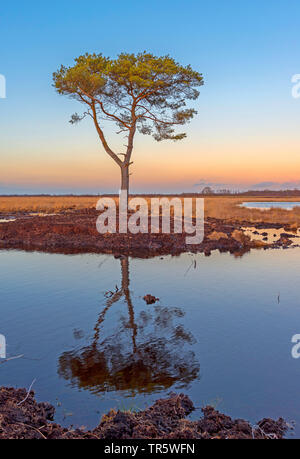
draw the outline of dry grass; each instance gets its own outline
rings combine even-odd
[[[264,222],[271,223],[294,224],[300,225],[300,207],[296,207],[292,210],[276,208],[266,210],[245,208],[238,205],[248,201],[253,202],[281,201],[289,202],[287,201],[300,202],[300,198],[290,197],[292,198],[283,198],[247,197],[246,198],[240,197],[210,197],[205,200],[205,212],[206,216],[223,219],[241,221],[246,220],[250,222]]]
[[[88,208],[94,208],[98,199],[97,197],[75,196],[19,196],[10,196],[6,197],[1,195],[0,200],[0,212],[4,213],[9,212],[31,212],[52,213],[70,210]]]
[[[290,223],[294,223],[300,226],[300,208],[295,208],[291,211],[280,209],[259,210],[239,207],[242,202],[251,201],[300,201],[300,198],[294,197],[275,198],[257,197],[231,197],[215,196],[205,198],[205,215],[211,217],[229,220],[246,220],[252,222]],[[96,196],[46,196],[8,197],[2,196],[0,199],[0,213],[29,212],[52,213],[57,213],[65,211],[88,208],[95,208],[97,202],[99,198]],[[149,198],[146,197],[149,203]]]

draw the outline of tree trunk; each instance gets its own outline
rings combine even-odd
[[[128,196],[129,193],[129,167],[127,166],[121,166],[121,191],[126,191]]]
[[[120,233],[127,233],[128,227],[128,202],[129,180],[129,174],[128,167],[124,166],[125,165],[120,165],[121,171],[121,187],[119,195],[119,229]]]

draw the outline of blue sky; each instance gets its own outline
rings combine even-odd
[[[86,2],[65,0],[46,2],[28,0],[2,4],[0,15],[1,50],[0,73],[6,76],[8,98],[0,100],[1,143],[0,192],[79,192],[114,191],[118,190],[119,172],[102,150],[91,123],[85,121],[75,127],[68,123],[71,113],[82,110],[79,104],[57,95],[52,86],[52,73],[62,64],[71,65],[74,57],[86,52],[101,52],[112,57],[123,51],[136,52],[146,50],[158,55],[169,54],[183,64],[189,64],[204,75],[205,85],[196,104],[198,115],[187,128],[188,138],[180,143],[166,142],[159,144],[147,137],[138,137],[134,154],[133,191],[190,191],[197,182],[224,183],[235,186],[264,182],[295,182],[300,180],[300,160],[299,127],[300,101],[291,97],[291,76],[300,72],[299,49],[300,2],[295,0],[262,0],[172,1],[92,1]],[[109,126],[108,134],[113,146],[121,143]],[[166,180],[160,171],[167,167]]]

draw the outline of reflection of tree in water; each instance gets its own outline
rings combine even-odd
[[[169,388],[175,384],[179,387],[184,387],[198,376],[199,365],[192,350],[187,350],[185,345],[193,344],[194,339],[190,333],[185,331],[181,325],[174,325],[174,320],[184,317],[184,312],[178,308],[168,308],[160,306],[149,306],[136,317],[133,306],[129,286],[129,265],[128,258],[124,256],[121,260],[122,286],[107,301],[105,307],[99,316],[95,329],[94,337],[91,344],[82,348],[78,351],[71,351],[63,353],[59,360],[58,373],[74,385],[87,389],[94,393],[106,391],[123,390],[133,393],[140,392],[149,393],[156,390]],[[120,324],[115,333],[101,340],[101,327],[110,308],[122,298],[126,301],[128,312],[128,317],[120,317]]]

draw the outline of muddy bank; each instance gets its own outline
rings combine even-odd
[[[178,255],[184,252],[204,252],[207,256],[214,250],[238,254],[242,254],[254,248],[288,247],[290,243],[289,238],[285,236],[272,243],[253,239],[244,234],[243,227],[250,226],[260,229],[267,228],[278,228],[283,225],[259,223],[255,225],[245,222],[228,222],[208,217],[205,223],[205,237],[202,243],[197,245],[186,244],[186,234],[161,234],[142,233],[136,234],[98,234],[96,227],[96,221],[99,213],[92,209],[83,209],[83,210],[53,215],[35,216],[23,214],[15,215],[16,220],[4,221],[6,215],[0,215],[0,248],[7,249],[39,250],[48,252],[71,253],[84,253],[88,252],[120,254],[143,257],[171,254]],[[9,218],[13,217],[10,213]]]
[[[33,390],[28,395],[26,390],[0,387],[0,439],[223,439],[227,438],[238,439],[275,439],[283,438],[288,426],[281,417],[276,421],[269,419],[263,419],[253,426],[246,421],[240,419],[234,420],[209,406],[202,409],[203,416],[198,420],[192,421],[186,418],[194,409],[192,401],[186,396],[182,394],[173,394],[167,399],[160,399],[152,406],[138,413],[112,410],[103,416],[98,426],[90,431],[84,429],[64,428],[52,421],[55,411],[54,407],[47,403],[36,403]]]

